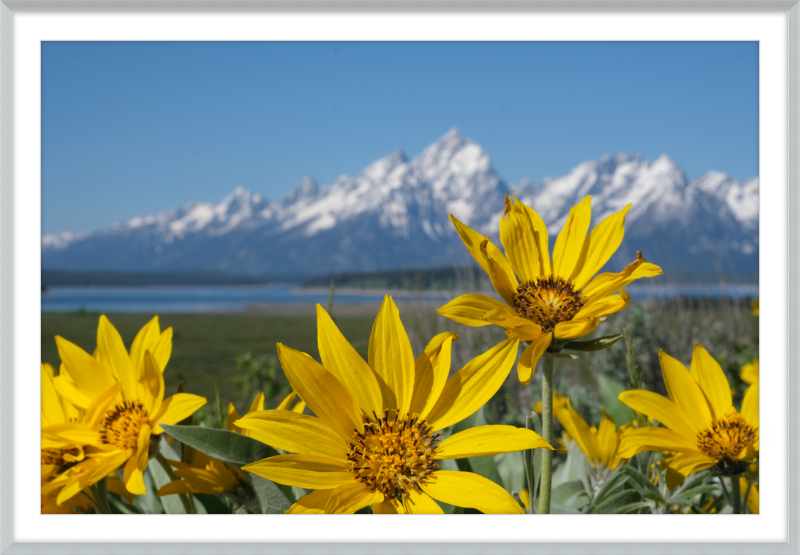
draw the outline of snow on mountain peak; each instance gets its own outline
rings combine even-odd
[[[375,161],[362,171],[361,175],[372,181],[378,181],[386,178],[395,170],[400,166],[406,164],[407,160],[405,154],[401,151],[397,151],[389,155]]]

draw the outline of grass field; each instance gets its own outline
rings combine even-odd
[[[242,354],[275,355],[278,341],[318,359],[315,317],[311,309],[299,315],[264,313],[162,314],[160,318],[162,329],[171,326],[174,330],[172,357],[164,374],[168,391],[173,391],[178,382],[184,380],[186,390],[209,398],[208,411],[214,412],[215,385],[219,390],[223,407],[232,400],[241,412],[254,391],[242,391],[241,381],[244,372],[234,361]],[[596,335],[621,334],[623,323],[627,326],[635,350],[637,365],[644,376],[647,389],[665,393],[658,361],[659,347],[688,365],[694,343],[699,341],[714,355],[726,371],[734,389],[744,390],[738,378],[740,366],[758,356],[758,317],[751,315],[748,303],[724,300],[681,299],[651,304],[633,304],[601,326]],[[580,360],[556,362],[555,388],[572,398],[574,407],[593,423],[599,420],[601,403],[599,377],[604,376],[625,384],[628,377],[627,350],[622,340],[608,349],[594,353],[580,353]],[[400,305],[401,314],[416,356],[433,335],[448,330],[459,334],[460,338],[453,348],[452,372],[506,337],[498,327],[468,328],[437,315],[431,305]],[[91,352],[95,349],[98,313],[42,313],[42,361],[58,366],[59,362],[54,336],[58,334]],[[540,382],[536,374],[530,387],[522,387],[513,369],[508,380],[487,409],[495,421],[517,419],[539,398]],[[341,305],[334,313],[337,325],[360,354],[366,359],[370,332],[377,307],[367,311]],[[144,314],[108,314],[128,347],[136,333],[152,316]],[[272,404],[289,388],[280,368],[275,368]]]

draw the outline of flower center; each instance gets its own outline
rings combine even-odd
[[[347,457],[350,462],[350,471],[358,481],[367,485],[374,491],[380,491],[388,498],[401,499],[410,488],[423,481],[440,466],[433,461],[436,448],[442,433],[431,434],[432,427],[416,414],[410,414],[400,417],[397,410],[385,409],[382,419],[373,412],[374,420],[365,417],[364,433],[355,430]]]
[[[732,460],[737,456],[749,445],[753,444],[757,437],[757,430],[747,424],[739,414],[734,414],[725,418],[713,420],[712,426],[698,433],[698,448],[704,453],[717,460],[727,459]]]
[[[80,450],[77,448],[73,448],[69,449],[41,449],[41,465],[53,465],[57,467],[59,471],[64,470],[76,464],[77,459],[80,455]],[[70,461],[65,459],[65,455],[69,457]]]
[[[571,320],[584,305],[584,296],[580,290],[575,290],[571,281],[550,275],[547,279],[540,278],[520,284],[514,295],[514,306],[518,313],[523,317],[539,325],[544,333],[552,332],[557,323]]]
[[[149,423],[148,415],[142,403],[138,401],[123,401],[106,415],[101,430],[101,439],[103,443],[116,446],[122,449],[137,449],[139,433],[142,425]]]

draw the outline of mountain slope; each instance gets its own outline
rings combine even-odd
[[[84,235],[63,233],[42,238],[42,263],[44,268],[128,271],[177,271],[210,270],[239,274],[311,275],[345,271],[460,265],[471,262],[447,217],[451,213],[465,223],[496,239],[497,228],[505,194],[512,193],[541,213],[553,240],[572,206],[588,194],[592,194],[593,223],[633,202],[627,217],[625,242],[610,266],[621,267],[640,249],[651,260],[677,271],[712,272],[752,272],[758,269],[758,178],[742,184],[716,171],[690,182],[676,163],[664,155],[651,163],[638,155],[620,154],[581,164],[566,176],[535,183],[528,181],[509,187],[493,169],[489,156],[476,144],[453,129],[410,161],[399,151],[374,162],[355,177],[343,175],[330,185],[320,185],[307,176],[282,199],[272,202],[238,187],[218,204],[198,202]]]

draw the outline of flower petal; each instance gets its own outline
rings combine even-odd
[[[721,418],[732,408],[732,400],[730,386],[723,370],[714,358],[699,343],[695,343],[690,368],[690,372],[708,400],[712,413],[712,418]]]
[[[238,412],[233,403],[229,403],[227,410],[226,423],[225,429],[229,431],[241,434],[242,432],[241,428],[240,428],[234,423],[241,418]]]
[[[520,358],[517,367],[519,380],[524,385],[528,385],[532,378],[536,366],[539,360],[551,343],[553,335],[552,333],[542,335],[538,340],[533,340],[527,347]]]
[[[177,393],[163,401],[157,414],[151,421],[156,424],[153,429],[153,433],[158,434],[162,433],[164,429],[161,429],[160,424],[165,424],[169,425],[176,424],[194,413],[201,407],[206,404],[206,399],[197,395],[185,393]]]
[[[41,364],[41,404],[42,426],[61,424],[68,422],[67,418],[64,411],[61,399],[55,387],[54,380],[54,369],[48,364]]]
[[[554,332],[555,337],[560,340],[575,339],[585,336],[594,331],[600,322],[599,318],[593,317],[582,319],[574,319],[556,324]]]
[[[345,441],[349,441],[356,429],[363,430],[363,414],[345,387],[326,369],[308,355],[278,344],[278,352],[282,367],[292,387],[318,417],[339,434]]]
[[[603,298],[589,305],[584,307],[575,315],[574,319],[577,320],[587,318],[599,318],[619,311],[627,307],[630,303],[630,297],[624,290],[620,290],[618,295],[614,295]]]
[[[385,501],[384,496],[381,492],[372,492],[370,488],[366,485],[358,482],[352,482],[338,486],[332,491],[325,509],[325,514],[352,514],[364,507]]]
[[[296,397],[296,392],[292,391],[289,395],[286,396],[276,408],[278,410],[290,410],[292,403]],[[237,418],[238,420],[238,415]]]
[[[144,354],[146,350],[153,351],[160,338],[161,333],[158,316],[154,316],[148,323],[143,326],[137,334],[131,346],[130,357],[131,364],[135,368],[141,368],[144,363]]]
[[[406,514],[444,514],[442,508],[427,494],[421,490],[411,487],[403,500],[403,509]]]
[[[115,401],[121,390],[121,384],[114,383],[96,397],[85,410],[83,421],[88,425],[93,427],[97,427],[103,419],[110,404]]]
[[[549,248],[549,232],[541,217],[529,206],[520,201],[515,195],[515,205],[523,209],[531,223],[537,242],[537,249],[540,254],[540,262],[539,276],[546,276],[551,274],[551,270]]]
[[[450,214],[450,219],[462,240],[470,253],[483,270],[492,278],[492,272],[489,261],[482,251],[481,246],[486,237],[463,224]],[[515,289],[517,285],[516,277],[511,266],[502,253],[495,245],[487,241],[485,248],[486,253],[498,265],[505,274],[510,274],[509,278]],[[501,298],[506,299],[511,291],[505,290],[502,285],[498,290],[498,284],[493,280],[492,282]]]
[[[508,305],[500,301],[484,295],[476,294],[467,294],[459,296],[437,310],[437,313],[456,322],[464,324],[473,327],[479,327],[489,325],[492,323],[485,320],[484,316],[488,313],[494,310],[503,310],[508,311],[515,316],[516,314]]]
[[[475,427],[453,434],[436,447],[435,460],[454,459],[490,455],[540,448],[554,450],[543,438],[531,430],[508,425],[486,425]]]
[[[322,364],[348,390],[353,399],[366,414],[370,414],[374,410],[380,413],[384,407],[382,402],[381,389],[372,368],[363,359],[344,337],[333,321],[321,305],[317,303],[316,307],[317,321],[318,346]]]
[[[318,418],[285,410],[267,410],[248,414],[235,422],[237,426],[250,432],[251,437],[275,448],[293,453],[331,458],[342,461],[347,461],[347,443],[333,430]]]
[[[506,194],[504,207],[499,225],[500,237],[508,259],[516,274],[524,282],[533,280],[543,275],[542,270],[543,266],[542,261],[543,255],[539,250],[540,240],[527,212],[521,207],[511,201],[510,197]]]
[[[374,504],[372,507],[373,514],[406,514],[402,504],[398,503],[396,500],[392,499],[385,498],[383,502]]]
[[[120,335],[105,315],[101,315],[97,333],[97,353],[102,364],[111,370],[116,379],[122,384],[123,394],[127,400],[137,399],[137,386],[139,379],[139,369],[131,366],[130,358]]]
[[[81,408],[86,408],[91,399],[105,390],[115,382],[114,378],[109,369],[104,366],[101,362],[87,353],[83,349],[59,336],[55,337],[60,358],[71,379],[74,383],[74,388],[80,391],[86,402]],[[82,400],[79,396],[70,396],[72,402],[78,402]],[[56,379],[56,387],[61,393],[60,383]]]
[[[618,436],[616,432],[616,426],[612,417],[601,407],[602,416],[603,416],[598,429],[597,436],[600,460],[608,468],[612,468],[618,444]]]
[[[163,372],[153,354],[149,350],[145,350],[140,381],[142,393],[139,397],[143,402],[148,414],[158,414],[163,401],[165,386],[163,376]]]
[[[646,262],[640,251],[637,251],[637,258],[620,273],[605,273],[598,275],[589,283],[583,288],[583,293],[586,297],[584,308],[606,297],[615,293],[634,280],[646,277],[654,277],[663,273],[660,267]]]
[[[265,398],[263,392],[258,392],[250,406],[248,413],[256,412],[264,410],[264,404]]]
[[[390,296],[386,295],[378,315],[374,323],[369,343],[369,365],[377,375],[383,404],[380,414],[383,408],[399,409],[401,414],[407,413],[412,399],[415,373],[413,352],[406,332],[400,319],[398,308]]]
[[[647,427],[632,430],[621,437],[618,456],[622,458],[629,458],[644,451],[675,452],[694,454],[700,453],[696,443],[677,433],[668,429],[655,427]]]
[[[487,272],[491,282],[502,299],[512,307],[517,286],[517,279],[513,272],[506,269],[507,261],[504,256],[500,255],[500,259],[491,255],[489,250],[490,242],[487,236],[480,244],[481,253],[484,257],[488,268]]]
[[[441,395],[428,416],[428,420],[434,431],[439,430],[458,422],[475,412],[493,396],[504,382],[514,363],[518,350],[518,338],[509,338],[471,361],[447,381]]]
[[[741,415],[747,424],[757,428],[759,425],[759,382],[757,381],[749,387],[745,393],[741,409]]]
[[[162,372],[166,369],[168,363],[171,356],[172,348],[172,343],[173,329],[170,327],[163,331],[158,341],[152,351],[155,358],[158,363],[158,368],[160,368]]]
[[[591,215],[591,196],[587,195],[583,200],[572,208],[565,223],[556,240],[553,253],[553,275],[558,276],[568,280],[582,269],[576,265],[583,262],[581,255],[586,235],[590,227]]]
[[[243,470],[281,484],[311,489],[330,489],[353,481],[353,477],[349,470],[349,464],[329,458],[307,455],[279,455],[271,457],[243,466]]]
[[[325,514],[325,508],[333,490],[334,489],[320,489],[312,492],[301,498],[288,509],[285,514]]]
[[[565,406],[554,406],[553,414],[562,426],[579,447],[587,456],[590,462],[598,462],[600,459],[600,448],[597,435],[580,415],[572,408],[571,403],[567,402]]]
[[[576,264],[572,279],[577,288],[582,288],[608,261],[620,245],[624,235],[624,228],[625,216],[631,207],[631,203],[618,212],[607,217],[594,228],[586,239],[582,249],[581,258]]]
[[[659,358],[666,387],[669,396],[691,419],[699,430],[707,428],[711,425],[712,416],[709,404],[698,384],[683,364],[665,353],[663,349],[659,349]]]
[[[421,419],[425,419],[439,397],[448,377],[451,364],[451,350],[452,342],[458,339],[458,335],[451,332],[444,332],[435,336],[429,343],[423,352],[415,361],[415,375],[414,390],[410,408],[410,412],[419,414]]]
[[[695,439],[700,430],[686,412],[672,401],[654,392],[642,390],[623,391],[619,396],[619,400],[635,411],[642,413],[660,422],[666,427],[690,440]]]
[[[427,480],[420,484],[423,491],[435,499],[453,505],[468,508],[474,508],[486,514],[524,514],[520,505],[505,489],[488,479],[470,472],[440,470],[433,473]]]

